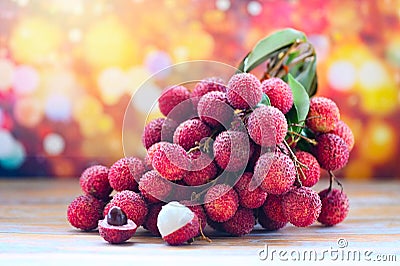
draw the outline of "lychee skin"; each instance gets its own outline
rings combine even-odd
[[[114,195],[113,199],[108,203],[104,209],[103,215],[106,217],[111,207],[116,206],[122,209],[123,212],[127,215],[128,219],[132,220],[138,227],[142,225],[145,221],[148,210],[147,206],[143,198],[140,194],[133,192],[134,191],[125,190],[118,193]]]
[[[193,219],[184,226],[170,234],[163,237],[163,240],[167,242],[170,245],[181,245],[183,244],[192,238],[197,237],[200,226],[198,218],[196,214],[195,213]]]
[[[330,192],[328,188],[318,193],[322,203],[321,213],[319,214],[318,221],[323,224],[328,226],[332,226],[342,222],[346,218],[349,211],[349,199],[345,193],[337,189],[332,189]]]
[[[162,118],[158,118],[149,122],[145,127],[143,131],[142,140],[143,146],[147,149],[149,149],[152,145],[161,141],[163,141],[172,142],[173,136],[175,130],[178,125],[176,122],[170,119]]]
[[[144,198],[149,203],[156,203],[162,201],[167,198],[170,193],[172,189],[171,183],[159,175],[157,171],[154,170],[147,172],[143,175],[139,181],[139,190]]]
[[[267,192],[263,191],[260,187],[258,187],[251,191],[249,185],[251,181],[253,174],[250,172],[245,172],[240,178],[234,187],[238,194],[239,198],[239,205],[245,208],[252,209],[258,208],[263,205],[267,197]]]
[[[152,163],[153,168],[163,177],[168,180],[172,181],[181,180],[187,174],[189,166],[189,160],[185,150],[180,146],[176,144],[167,144],[162,146],[154,152]]]
[[[119,226],[115,226],[107,224],[107,219],[105,218],[104,220],[100,220],[98,223],[99,233],[102,238],[108,242],[112,244],[117,244],[122,243],[130,239],[135,233],[137,229],[137,228],[136,224],[132,221],[130,219],[126,225]]]
[[[253,141],[258,144],[262,146],[271,146],[282,143],[287,133],[288,127],[286,119],[283,113],[278,109],[272,106],[262,106],[255,109],[250,115],[247,122],[247,126],[248,132]]]
[[[190,93],[186,87],[177,85],[179,86],[173,86],[168,88],[164,90],[162,94],[158,100],[159,109],[163,115],[168,116],[171,111],[175,108],[179,108],[185,114],[192,112],[193,108],[190,100]],[[170,117],[175,120],[175,117]]]
[[[232,76],[228,83],[227,90],[227,97],[228,101],[233,108],[238,109],[247,109],[255,107],[262,99],[262,95],[261,84],[257,77],[252,74],[248,73],[239,73]]]
[[[263,160],[273,160],[271,165],[263,180],[260,185],[260,188],[268,193],[277,195],[285,193],[291,188],[294,183],[296,176],[296,168],[293,162],[290,157],[277,151],[272,159],[270,154],[265,154],[260,157],[256,164],[255,171],[257,173],[263,165]],[[261,173],[265,174],[265,171],[261,171]]]
[[[236,212],[238,208],[238,197],[237,193],[233,189],[233,188],[228,185],[224,184],[217,184],[209,189],[206,194],[204,199],[206,203],[204,205],[205,210],[208,217],[212,220],[218,222],[224,222],[228,220],[233,217]]]
[[[282,203],[283,199],[283,195],[277,195],[269,194],[267,198],[262,207],[263,210],[266,215],[272,220],[282,223],[287,223],[288,219],[285,214]]]
[[[204,230],[207,224],[207,217],[203,207],[201,206],[203,205],[193,205],[193,203],[187,200],[186,200],[179,202],[183,205],[187,206],[191,211],[197,215],[202,230]],[[200,234],[200,229],[199,232],[198,234]]]
[[[234,111],[229,105],[227,100],[226,93],[218,91],[213,91],[206,94],[200,98],[197,108],[198,114],[201,120],[213,128],[222,125],[228,126],[231,121],[233,117]]]
[[[95,165],[90,167],[83,171],[80,178],[80,185],[82,190],[85,194],[89,194],[101,200],[106,200],[109,196],[113,189],[110,185],[108,178],[108,168],[105,166],[99,165]]]
[[[306,227],[314,223],[317,219],[321,211],[321,201],[318,195],[315,191],[308,187],[302,187],[298,188],[293,188],[287,193],[283,196],[283,202],[282,202],[285,215],[288,219],[290,223],[298,227]]]
[[[168,142],[161,141],[154,144],[148,149],[145,157],[144,158],[144,163],[146,170],[153,170],[152,162],[155,151],[159,149],[164,145],[168,144]]]
[[[254,215],[253,210],[245,208],[239,208],[234,215],[234,216],[227,221],[223,223],[223,227],[226,232],[229,233],[234,236],[241,236],[246,235],[250,233],[254,227],[255,223],[255,219]]]
[[[269,98],[272,106],[277,108],[284,114],[288,113],[291,108],[292,108],[293,104],[293,96],[292,91],[288,84],[283,81],[283,80],[279,78],[273,77],[262,82],[262,90]]]
[[[205,123],[198,119],[192,119],[183,122],[179,125],[175,131],[173,138],[173,142],[180,145],[186,150],[188,150],[192,148],[204,138],[208,138],[211,134],[211,130]]]
[[[220,78],[219,78],[211,77],[213,78],[208,78],[201,81],[197,83],[193,90],[191,94],[191,99],[194,107],[197,111],[197,106],[199,101],[202,96],[209,92],[214,91],[226,92],[226,85],[224,85],[224,81]]]
[[[183,177],[183,181],[190,186],[197,186],[202,185],[206,183],[210,180],[215,178],[217,174],[217,167],[215,163],[210,159],[208,155],[199,151],[196,151],[189,154],[190,162],[190,171]]]
[[[130,190],[138,192],[138,186],[137,179],[138,181],[145,171],[144,163],[139,159],[135,157],[126,157],[120,159],[111,166],[109,170],[108,177],[111,187],[117,191]]]
[[[161,236],[159,230],[157,226],[157,221],[158,215],[161,210],[162,206],[166,205],[164,204],[166,203],[160,202],[158,203],[152,204],[148,206],[148,213],[146,217],[146,219],[143,225],[144,228],[150,231],[151,234],[155,236]]]
[[[334,134],[326,133],[327,134],[322,134],[316,137],[317,145],[313,149],[313,153],[317,159],[321,167],[322,168],[328,171],[332,171],[343,168],[347,163],[350,155],[349,151],[348,146],[344,140],[340,137]]]
[[[286,226],[287,222],[278,222],[274,220],[271,219],[263,210],[264,209],[259,209],[258,216],[258,222],[262,227],[268,231],[275,231],[280,229]]]
[[[246,133],[237,131],[223,131],[217,136],[213,145],[215,161],[224,170],[234,172],[244,170],[251,155],[250,152],[250,142],[248,137]]]
[[[307,166],[307,168],[302,167],[302,172],[304,173],[304,177],[302,173],[301,173],[299,169],[297,169],[299,176],[299,178],[303,186],[311,187],[313,186],[319,181],[320,177],[320,166],[316,158],[311,154],[307,152],[303,151],[296,151],[295,155],[299,161],[303,164]]]
[[[354,136],[352,131],[348,125],[344,122],[341,119],[337,124],[335,129],[329,132],[330,133],[337,135],[343,139],[346,143],[348,146],[349,152],[351,152],[354,146],[355,142]]]
[[[73,227],[86,231],[90,231],[98,227],[98,221],[103,218],[102,213],[104,205],[101,201],[90,195],[83,195],[75,198],[70,204],[67,209],[67,218],[69,222]]]
[[[310,107],[306,122],[307,127],[311,129],[312,131],[316,132],[325,133],[335,129],[337,124],[340,119],[340,114],[339,109],[336,104],[330,99],[323,97],[314,97],[310,99]]]
[[[213,229],[220,232],[226,232],[223,226],[223,222],[216,222],[212,220],[207,216],[207,224]]]

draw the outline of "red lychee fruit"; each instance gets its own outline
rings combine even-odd
[[[326,189],[318,193],[322,204],[321,213],[319,214],[318,221],[323,224],[328,226],[332,226],[342,222],[347,216],[349,209],[349,200],[346,194],[340,190],[336,189],[328,190],[330,189]]]
[[[219,222],[224,222],[228,220],[233,217],[236,212],[238,208],[238,196],[234,189],[228,185],[224,184],[217,184],[208,190],[205,196],[205,202],[204,206],[207,216],[214,221]]]
[[[100,236],[108,242],[112,244],[117,244],[122,243],[128,240],[135,234],[137,227],[135,223],[131,220],[129,220],[120,208],[115,206],[116,207],[111,208],[108,213],[106,218],[98,222],[98,225]]]
[[[109,196],[112,191],[112,188],[109,183],[108,176],[108,167],[100,165],[95,165],[90,167],[83,171],[80,178],[80,185],[82,190],[85,194],[89,194],[101,200],[106,200]]]
[[[120,159],[111,166],[109,170],[108,177],[111,187],[117,191],[130,190],[138,192],[138,185],[137,181],[138,181],[145,171],[144,163],[139,159],[135,157],[126,157]]]
[[[197,215],[187,207],[178,202],[174,201],[163,206],[158,216],[157,222],[157,226],[162,237],[164,241],[171,245],[179,245],[183,244],[198,234],[200,226]]]
[[[211,134],[211,130],[205,123],[198,119],[192,119],[185,121],[180,124],[175,131],[173,138],[173,142],[182,146],[185,150],[189,150],[198,144],[201,140],[210,136]]]
[[[156,203],[160,201],[164,201],[170,193],[172,191],[172,187],[171,183],[164,178],[160,176],[158,172],[154,170],[147,172],[143,175],[139,181],[139,190],[144,198],[149,203]]]
[[[340,119],[340,114],[339,109],[336,104],[330,99],[323,97],[314,97],[310,99],[310,107],[306,122],[307,127],[311,129],[312,131],[325,133],[335,129],[337,124]]]
[[[170,119],[162,118],[158,118],[149,122],[145,127],[143,131],[142,142],[145,148],[149,149],[152,145],[161,141],[172,142],[174,132],[178,125],[178,123]]]
[[[244,170],[250,157],[251,157],[250,150],[250,142],[247,134],[243,132],[235,131],[222,131],[216,138],[213,145],[214,155],[215,161],[219,166],[227,171],[235,172],[237,171]]]
[[[162,114],[175,121],[180,122],[185,120],[193,114],[193,107],[192,103],[190,99],[190,93],[186,87],[178,85],[179,86],[172,86],[164,90],[158,101],[159,108]]]
[[[228,83],[227,90],[227,97],[228,101],[233,108],[238,109],[247,109],[255,107],[262,99],[262,95],[261,84],[257,77],[252,74],[248,73],[239,73],[232,76]]]
[[[307,168],[301,167],[302,172],[298,169],[297,169],[300,181],[303,186],[311,187],[315,185],[319,180],[320,176],[320,166],[316,158],[311,154],[307,152],[303,151],[296,151],[295,155],[299,161],[303,164],[307,166]]]
[[[186,206],[192,211],[195,213],[199,220],[200,225],[203,232],[207,224],[207,217],[203,207],[201,206],[203,205],[196,205],[192,202],[188,200],[184,200],[186,201],[181,201],[180,203]],[[200,229],[198,234],[199,235],[200,233]]]
[[[189,154],[190,162],[190,171],[183,177],[183,181],[190,186],[197,186],[202,185],[206,183],[210,180],[215,178],[217,174],[217,167],[212,159],[206,154],[200,151],[196,151]]]
[[[298,188],[293,188],[287,193],[283,196],[283,202],[282,202],[285,215],[288,219],[290,223],[298,227],[306,227],[314,223],[317,219],[321,211],[321,201],[318,195],[315,191],[308,187],[302,187]]]
[[[271,154],[267,153],[261,156],[260,157],[256,164],[255,169],[254,175],[257,180],[262,180],[260,188],[268,193],[277,195],[285,193],[291,188],[294,183],[296,176],[296,168],[293,162],[290,157],[284,154],[276,151],[273,157]],[[264,166],[270,164],[269,169]]]
[[[288,127],[286,119],[283,113],[278,109],[272,106],[262,106],[255,109],[250,115],[247,122],[247,126],[248,132],[253,141],[258,144],[262,146],[273,146],[282,142],[287,134]]]
[[[353,149],[355,142],[354,136],[352,131],[348,125],[344,122],[341,119],[337,124],[335,129],[330,131],[329,133],[331,133],[337,135],[343,139],[346,143],[348,145],[349,153]]]
[[[181,180],[187,173],[189,169],[189,159],[187,155],[185,150],[180,146],[176,144],[171,144],[162,145],[162,146],[154,152],[152,163],[153,168],[163,177],[171,181],[177,180]]]
[[[223,227],[223,222],[216,222],[212,220],[207,216],[207,224],[213,229],[220,232],[224,232],[225,234],[225,229]]]
[[[144,163],[146,170],[153,170],[152,162],[155,151],[159,149],[164,145],[168,144],[168,142],[161,141],[154,144],[148,149],[145,157],[143,161],[144,161]]]
[[[279,78],[274,77],[263,81],[262,84],[262,90],[268,97],[271,103],[271,105],[279,109],[282,113],[287,114],[292,107],[293,103],[293,96],[292,91],[288,84],[283,81],[283,80]]]
[[[259,209],[258,216],[258,222],[262,227],[268,231],[275,231],[280,229],[286,226],[287,222],[278,222],[274,220],[273,220],[267,215],[265,213],[262,209]]]
[[[239,208],[234,215],[234,216],[227,221],[223,223],[223,227],[226,232],[229,233],[234,236],[242,236],[250,233],[254,227],[255,223],[255,219],[254,215],[253,210],[245,208]]]
[[[164,207],[165,203],[161,202],[153,204],[152,204],[148,206],[148,213],[145,221],[143,225],[144,228],[150,231],[151,234],[155,236],[160,236],[160,233],[157,226],[157,221],[158,215],[161,210],[161,209],[163,205]]]
[[[329,171],[332,171],[343,168],[347,163],[349,158],[349,151],[348,146],[344,140],[340,137],[334,134],[326,133],[327,134],[322,134],[316,137],[317,145],[313,147],[313,153],[317,159],[321,167],[322,168]]]
[[[228,128],[231,121],[233,117],[234,111],[229,105],[226,96],[225,92],[216,91],[207,93],[200,98],[197,109],[200,119],[211,127],[213,128],[222,125],[227,128]]]
[[[267,197],[267,192],[263,191],[260,187],[258,187],[253,190],[250,189],[250,183],[253,176],[254,175],[250,172],[245,172],[240,178],[235,185],[234,188],[237,192],[239,197],[239,203],[242,207],[251,209],[258,208],[263,205],[263,204]]]
[[[148,210],[147,206],[143,198],[140,194],[133,192],[134,191],[125,190],[118,193],[114,195],[113,199],[107,204],[104,210],[104,216],[106,216],[111,208],[115,206],[121,208],[123,212],[127,215],[128,219],[132,220],[138,227],[144,223]]]
[[[101,201],[90,195],[83,195],[75,198],[70,204],[67,209],[67,218],[69,222],[73,227],[86,231],[90,231],[97,228],[99,220],[103,218],[102,213],[104,205]]]
[[[266,215],[271,219],[277,222],[283,223],[287,223],[289,221],[288,220],[283,209],[282,200],[283,202],[283,196],[281,195],[277,195],[269,194],[267,198],[262,207],[263,210]]]
[[[191,94],[191,98],[194,108],[197,109],[197,106],[199,101],[202,96],[209,92],[214,91],[226,92],[226,86],[224,82],[221,78],[211,77],[212,78],[207,78],[197,83],[193,90]]]

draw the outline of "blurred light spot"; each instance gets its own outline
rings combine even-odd
[[[371,90],[377,89],[388,82],[388,74],[380,62],[376,61],[368,61],[361,65],[361,66],[359,70],[359,82],[362,89],[369,90],[373,89]]]
[[[158,109],[157,100],[161,94],[161,90],[156,86],[151,84],[146,83],[138,91],[134,94],[132,102],[133,106],[142,113],[147,114],[151,111],[152,108],[157,107]]]
[[[95,98],[87,95],[83,95],[83,96],[79,98],[74,101],[74,108],[73,113],[75,120],[81,121],[79,120],[84,119],[88,120],[87,119],[88,117],[92,117],[97,115],[103,111],[103,107],[101,103],[98,99]]]
[[[11,153],[6,156],[7,157],[0,158],[0,165],[4,168],[10,170],[18,169],[23,164],[25,160],[26,152],[24,146],[19,142],[15,142]]]
[[[27,6],[29,4],[30,0],[17,0],[17,4],[22,7]]]
[[[134,67],[130,69],[129,69],[126,74],[127,84],[127,88],[126,88],[128,93],[133,94],[150,76],[150,74],[148,70],[142,67]],[[165,71],[168,72],[168,70]]]
[[[261,13],[262,9],[262,5],[257,1],[250,1],[247,6],[247,10],[250,15],[255,16],[259,15]]]
[[[307,38],[314,47],[316,51],[318,63],[323,61],[329,56],[330,44],[328,37],[324,35],[311,35]],[[260,38],[259,36],[258,39]]]
[[[14,67],[12,63],[8,60],[4,59],[0,59],[0,91],[8,89],[12,84],[14,77]]]
[[[373,173],[371,165],[366,163],[363,159],[354,159],[349,161],[348,165],[344,168],[344,176],[345,178],[349,178],[353,180],[363,180],[371,178]]]
[[[0,148],[1,146],[0,153],[0,159],[8,156],[13,152],[15,141],[13,137],[10,133],[10,132],[3,129],[0,129]]]
[[[35,98],[30,97],[32,98],[26,98],[18,99],[16,103],[15,104],[13,112],[16,120],[19,124],[26,127],[31,128],[35,126],[41,121],[43,117],[43,113],[42,106],[41,102]]]
[[[76,43],[80,42],[82,39],[82,31],[80,29],[76,28],[72,29],[71,29],[68,34],[68,37],[71,42]]]
[[[65,142],[64,138],[60,135],[55,133],[51,133],[47,135],[46,135],[43,141],[43,147],[46,153],[50,155],[59,155],[64,151],[65,147]]]
[[[44,87],[46,91],[46,94],[52,94],[56,93],[60,94],[71,95],[77,87],[76,82],[75,74],[69,70],[65,69],[55,69],[57,70],[52,70],[48,72],[44,73],[43,78]]]
[[[360,94],[361,100],[361,108],[365,113],[376,116],[377,115],[387,115],[395,112],[399,105],[397,100],[398,90],[395,83],[390,84],[385,84],[373,90],[365,90]]]
[[[221,10],[222,11],[226,11],[230,8],[231,4],[230,0],[216,0],[215,4],[217,9]]]
[[[344,61],[340,60],[340,61],[333,62],[328,71],[328,80],[329,82],[331,87],[337,90],[342,91],[346,91],[351,90],[355,83],[357,77],[356,74],[356,70],[352,63],[347,61]]]
[[[171,65],[172,64],[172,60],[170,56],[165,52],[161,51],[151,51],[147,56],[145,60],[145,64],[147,68],[151,74],[154,74],[167,67]]]
[[[69,100],[66,96],[59,94],[53,94],[48,97],[46,101],[45,108],[45,113],[48,118],[53,121],[58,121],[65,122],[69,120],[71,116],[71,105],[70,98]]]
[[[18,66],[15,70],[14,81],[14,85],[13,83],[14,90],[17,94],[24,95],[29,94],[35,91],[38,85],[39,81],[39,76],[35,69],[30,66],[21,65],[23,66]]]
[[[124,72],[119,68],[108,68],[101,73],[98,79],[98,84],[100,88],[103,101],[107,104],[111,105],[117,103],[125,91],[127,84],[127,80]]]
[[[114,127],[114,122],[112,117],[108,115],[104,114],[106,115],[101,116],[98,121],[98,130],[102,133],[106,134],[111,132]]]
[[[2,126],[5,119],[5,116],[3,111],[0,107],[0,128]]]

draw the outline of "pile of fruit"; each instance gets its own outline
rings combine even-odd
[[[142,226],[156,236],[161,236],[168,244],[177,245],[190,242],[198,236],[206,240],[203,231],[207,224],[216,230],[235,236],[242,236],[250,233],[257,223],[267,231],[282,229],[288,222],[297,227],[307,227],[317,221],[328,226],[343,222],[349,210],[348,198],[332,172],[345,166],[354,145],[354,137],[349,127],[341,120],[338,106],[330,99],[314,95],[316,90],[315,55],[303,34],[293,30],[282,30],[261,41],[243,61],[238,72],[226,82],[216,76],[199,81],[191,91],[183,85],[174,85],[166,88],[158,100],[159,110],[166,116],[149,122],[144,129],[142,141],[148,152],[144,159],[132,157],[122,158],[110,167],[95,165],[85,170],[80,177],[80,184],[84,195],[78,197],[68,206],[67,217],[72,226],[87,231],[98,228],[101,236],[110,243],[120,243],[129,239],[135,234],[137,227]],[[318,193],[311,188],[319,181],[322,168],[330,174],[329,187]],[[248,72],[266,61],[266,70],[261,80]],[[340,188],[333,188],[337,182]]]

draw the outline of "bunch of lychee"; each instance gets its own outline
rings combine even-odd
[[[343,221],[349,210],[349,201],[340,184],[333,175],[333,171],[344,168],[354,145],[354,137],[349,127],[341,120],[338,107],[332,100],[322,97],[311,97],[307,119],[292,123],[288,116],[294,107],[294,95],[289,85],[280,78],[271,78],[261,81],[251,73],[240,73],[232,76],[227,83],[218,78],[209,78],[201,81],[191,90],[179,84],[165,89],[158,101],[159,108],[164,117],[149,122],[144,128],[142,142],[147,151],[145,158],[126,157],[121,159],[109,168],[98,165],[90,167],[81,174],[80,184],[85,195],[77,197],[68,208],[67,214],[69,222],[75,227],[86,231],[98,228],[103,238],[111,243],[118,243],[128,240],[135,232],[137,227],[142,226],[156,236],[160,236],[172,246],[190,242],[200,235],[204,238],[203,231],[207,224],[216,230],[235,236],[242,236],[250,233],[257,224],[267,231],[282,229],[288,222],[297,227],[306,227],[318,221],[324,225],[332,226]],[[329,187],[318,193],[311,188],[320,180],[321,169],[327,170],[331,177]],[[334,189],[335,179],[340,187]]]

